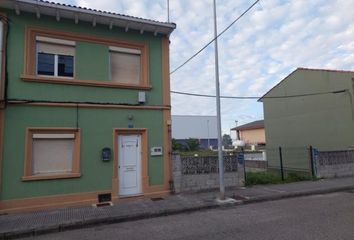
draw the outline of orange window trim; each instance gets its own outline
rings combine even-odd
[[[151,88],[149,84],[149,75],[148,46],[146,43],[140,42],[104,38],[93,36],[70,32],[59,31],[45,28],[33,27],[26,27],[26,38],[25,42],[24,67],[23,73],[21,77],[24,80],[28,80],[40,82],[50,82],[60,84],[72,84],[102,87],[130,88],[137,89],[145,89],[147,90]],[[139,85],[133,84],[127,84],[115,83],[107,81],[103,82],[98,80],[86,79],[78,79],[74,78],[66,79],[60,77],[46,76],[37,76],[36,71],[36,37],[38,36],[54,38],[66,40],[86,42],[111,46],[134,49],[141,51],[141,73]]]
[[[26,133],[25,150],[24,171],[22,179],[24,181],[39,180],[52,179],[73,178],[81,176],[80,171],[80,130],[75,128],[27,128]],[[37,175],[33,175],[33,166],[32,168],[33,163],[32,154],[33,138],[33,134],[40,134],[38,133],[47,134],[74,134],[75,138],[74,137],[73,155],[72,168],[72,172],[68,173],[64,173],[47,175],[47,174],[43,175],[39,174]]]

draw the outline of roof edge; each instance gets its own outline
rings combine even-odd
[[[246,130],[263,129],[264,127],[264,119],[260,120],[258,120],[241,125],[230,129],[231,130]]]
[[[124,27],[122,23],[126,23],[128,26],[130,21],[133,25],[133,21],[137,25],[141,25],[140,29],[131,27],[132,29],[144,31],[144,27],[147,28],[145,31],[161,33],[167,35],[171,34],[176,27],[176,23],[165,22],[161,22],[153,20],[130,16],[122,14],[110,12],[77,6],[41,0],[2,0],[2,5],[0,2],[0,7],[17,10],[16,8],[20,8],[20,11],[29,12],[34,12],[40,8],[54,10],[57,12],[63,11],[64,12],[69,12],[73,13],[72,18],[75,18],[75,14],[79,15],[89,15],[95,18],[104,18],[105,20],[116,21],[118,25],[115,26],[120,27]],[[21,4],[24,7],[29,5],[33,7],[33,9],[21,8]]]
[[[283,79],[270,89],[261,97],[256,101],[258,102],[262,102],[264,97],[270,93],[271,91],[277,87],[284,81],[292,75],[301,68],[297,68],[290,73],[290,74],[283,78]]]
[[[256,101],[258,102],[262,102],[264,97],[270,93],[270,92],[281,84],[288,78],[296,72],[301,70],[306,71],[320,71],[325,72],[342,73],[350,73],[354,74],[354,71],[350,70],[343,70],[327,69],[311,68],[299,67],[294,70],[288,75],[279,82],[269,90],[261,97]]]

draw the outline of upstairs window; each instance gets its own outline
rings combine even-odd
[[[38,36],[36,37],[37,59],[37,75],[42,75],[58,77],[65,77],[74,78],[74,67],[75,45],[74,41],[63,40],[45,37]]]
[[[119,83],[139,85],[141,81],[141,50],[137,49],[130,48],[116,47],[110,47],[110,75],[111,81],[115,83]]]
[[[26,32],[24,72],[21,76],[22,81],[89,86],[149,90],[153,87],[149,84],[149,48],[148,43],[144,42],[127,41],[115,38],[100,37],[72,32],[59,31],[50,29],[27,26]],[[164,57],[168,57],[168,51],[165,50]]]

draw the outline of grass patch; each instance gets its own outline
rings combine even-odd
[[[247,186],[265,184],[272,184],[287,183],[300,181],[304,181],[313,180],[312,178],[294,173],[290,173],[285,177],[284,181],[282,181],[281,176],[273,173],[263,172],[247,172],[246,175],[246,180],[245,185]]]

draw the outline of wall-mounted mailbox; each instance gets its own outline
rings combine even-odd
[[[102,159],[102,161],[107,162],[105,161],[110,161],[111,159],[111,149],[107,147],[105,148],[103,148],[102,151],[101,155]]]
[[[153,156],[161,156],[163,153],[163,151],[162,147],[158,146],[159,147],[151,147],[150,151],[150,155]]]

